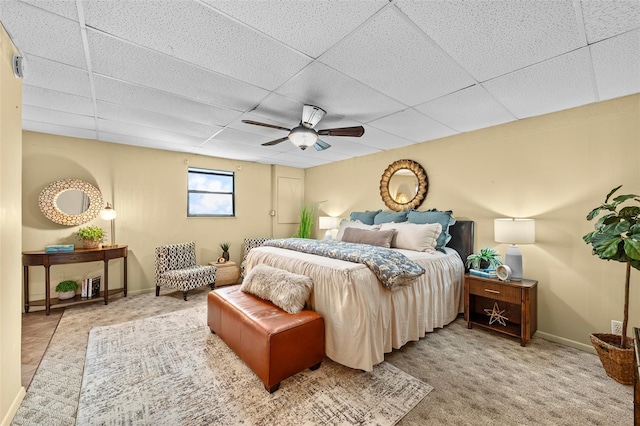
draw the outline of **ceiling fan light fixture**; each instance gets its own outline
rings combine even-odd
[[[318,139],[318,135],[314,130],[310,129],[303,125],[299,125],[291,130],[287,138],[297,147],[304,150],[308,147],[314,145]]]
[[[301,124],[308,128],[312,128],[322,120],[326,113],[326,111],[316,106],[310,105],[303,105],[303,111]]]

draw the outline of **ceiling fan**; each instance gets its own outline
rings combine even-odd
[[[314,127],[325,115],[326,111],[316,106],[310,105],[303,105],[302,119],[297,127],[290,129],[275,125],[249,120],[242,120],[243,123],[283,130],[289,132],[288,136],[273,140],[262,144],[262,146],[272,146],[280,143],[288,139],[296,146],[303,150],[311,146],[317,151],[325,150],[331,146],[331,145],[319,139],[318,136],[336,136],[359,137],[364,134],[364,128],[360,126],[315,130]]]

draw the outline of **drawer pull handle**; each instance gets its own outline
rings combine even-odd
[[[489,289],[485,289],[487,288],[483,289],[487,292],[496,294],[500,294],[500,291]]]

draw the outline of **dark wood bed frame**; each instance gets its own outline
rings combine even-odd
[[[470,220],[457,220],[455,224],[449,227],[449,232],[452,238],[447,245],[457,251],[465,264],[465,271],[467,271],[466,264],[467,256],[473,253],[474,249],[474,222]]]

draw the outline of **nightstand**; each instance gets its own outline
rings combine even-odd
[[[469,330],[474,325],[519,338],[521,346],[525,346],[526,342],[530,340],[537,329],[537,281],[526,279],[519,281],[504,281],[465,274],[464,301],[465,306],[464,317],[468,324]]]
[[[209,265],[217,266],[216,276],[215,287],[226,285],[236,284],[239,280],[240,274],[239,270],[235,262],[231,261],[228,261],[223,263],[209,262]]]

